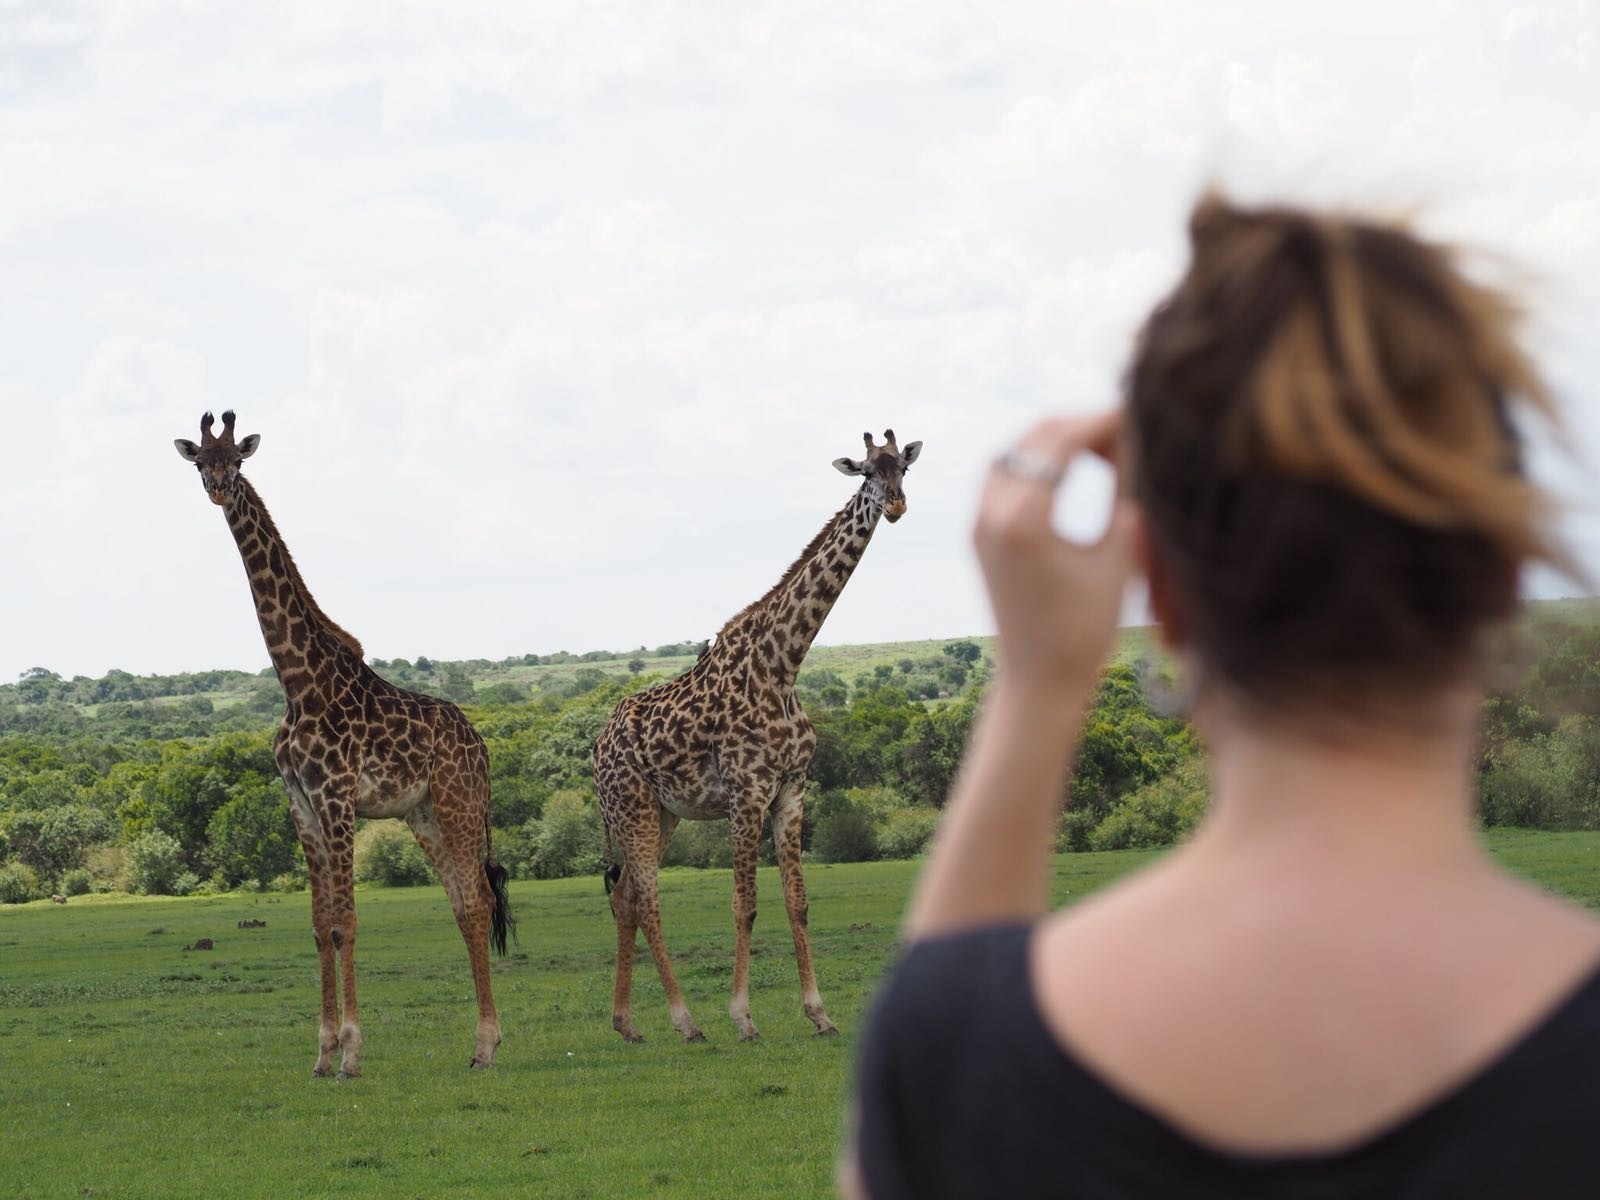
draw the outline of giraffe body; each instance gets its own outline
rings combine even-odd
[[[254,435],[234,444],[232,412],[224,413],[224,437],[212,437],[210,413],[202,421],[203,445],[178,439],[179,454],[199,468],[208,493],[223,510],[241,554],[270,656],[285,693],[287,710],[274,743],[274,756],[290,798],[290,811],[305,854],[312,893],[313,927],[321,974],[321,1017],[315,1075],[330,1075],[338,1051],[341,1077],[358,1075],[361,1038],[354,963],[356,920],[353,886],[353,843],[356,818],[403,818],[442,880],[469,952],[479,1014],[473,1067],[492,1067],[501,1032],[491,990],[488,955],[491,938],[503,954],[509,921],[504,871],[493,862],[490,846],[488,757],[484,742],[453,703],[393,686],[366,666],[359,643],[320,611],[257,492],[237,471],[259,442]]]
[[[800,861],[805,782],[816,744],[815,730],[794,693],[793,681],[817,632],[865,550],[881,515],[894,522],[905,510],[902,475],[921,448],[913,442],[901,454],[890,431],[882,448],[866,436],[867,461],[836,460],[838,470],[867,478],[852,500],[831,519],[774,588],[727,623],[695,666],[682,676],[621,700],[595,744],[595,789],[609,841],[619,860],[607,874],[618,937],[612,1025],[628,1041],[639,1041],[631,1012],[632,964],[637,935],[642,930],[663,984],[673,1024],[687,1041],[702,1040],[673,973],[662,935],[657,883],[658,871],[679,820],[729,820],[733,844],[735,955],[731,1016],[742,1040],[758,1038],[747,1001],[750,937],[756,914],[756,865],[761,826],[769,814],[801,984],[803,1008],[819,1034],[834,1034],[816,983],[807,930],[808,908]]]

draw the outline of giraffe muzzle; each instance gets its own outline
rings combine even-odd
[[[906,513],[906,503],[902,500],[889,502],[885,507],[885,517],[891,524],[896,522]]]

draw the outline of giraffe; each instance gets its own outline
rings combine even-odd
[[[313,929],[321,976],[321,1018],[314,1076],[331,1074],[334,1052],[340,1051],[340,1079],[359,1075],[360,1029],[354,963],[356,919],[351,871],[355,818],[405,818],[444,885],[468,950],[479,1012],[472,1068],[491,1068],[502,1035],[491,992],[488,942],[504,955],[510,918],[505,871],[493,859],[490,837],[488,758],[484,742],[453,703],[393,686],[366,666],[359,642],[325,615],[310,593],[261,498],[238,468],[259,447],[259,434],[234,442],[235,413],[227,411],[218,438],[209,411],[201,419],[202,444],[176,438],[178,453],[197,467],[208,498],[221,507],[241,554],[269,654],[288,706],[274,744],[274,756],[290,797],[290,810],[305,854],[311,887]],[[345,1004],[340,1024],[339,975]]]
[[[729,820],[733,844],[735,956],[730,1014],[742,1041],[759,1039],[747,999],[750,939],[756,912],[756,869],[761,822],[769,810],[805,1011],[819,1035],[835,1034],[816,985],[807,932],[808,909],[800,862],[804,788],[817,737],[795,695],[793,682],[813,640],[870,541],[881,515],[893,524],[906,510],[902,476],[920,453],[920,441],[898,450],[892,429],[880,447],[865,433],[866,459],[836,458],[835,469],[864,480],[850,501],[832,517],[770,591],[729,620],[694,666],[682,676],[620,700],[592,752],[596,792],[608,839],[619,859],[605,873],[618,935],[612,1025],[629,1042],[642,1041],[631,1015],[632,967],[637,931],[642,929],[663,984],[673,1025],[688,1042],[704,1040],[685,1003],[662,938],[657,873],[679,820]]]

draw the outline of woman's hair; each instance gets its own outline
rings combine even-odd
[[[1511,406],[1521,402],[1554,417],[1548,392],[1514,337],[1517,312],[1505,296],[1464,277],[1449,250],[1382,223],[1274,207],[1242,209],[1213,194],[1201,199],[1190,220],[1192,262],[1175,291],[1149,316],[1126,378],[1135,492],[1203,670],[1244,696],[1272,704],[1360,705],[1371,685],[1420,684],[1458,675],[1475,661],[1481,633],[1514,610],[1518,568],[1531,558],[1565,562],[1546,529],[1547,499],[1526,480]]]

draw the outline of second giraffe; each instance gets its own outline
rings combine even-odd
[[[657,871],[680,819],[730,821],[734,877],[735,956],[730,1014],[742,1041],[759,1038],[748,1001],[750,938],[756,914],[756,873],[761,823],[770,809],[774,843],[797,960],[804,1010],[820,1035],[835,1034],[816,985],[807,932],[807,901],[801,869],[801,834],[805,783],[816,744],[815,731],[794,693],[793,682],[812,642],[871,539],[881,516],[894,523],[906,512],[903,477],[920,452],[920,441],[899,449],[891,429],[880,447],[865,433],[866,458],[833,460],[836,470],[864,479],[857,493],[823,528],[769,592],[728,621],[698,663],[684,675],[621,700],[594,746],[596,796],[610,842],[620,859],[606,874],[618,937],[612,1026],[629,1042],[641,1041],[631,1016],[632,966],[637,934],[642,929],[663,984],[673,1024],[686,1041],[704,1040],[683,999],[662,936]]]

